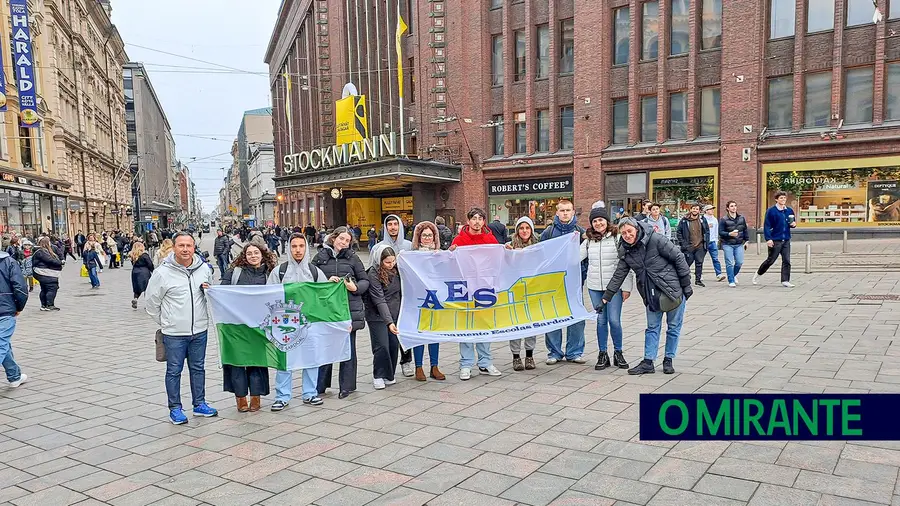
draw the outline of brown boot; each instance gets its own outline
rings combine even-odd
[[[249,408],[248,404],[247,399],[246,397],[236,397],[237,408],[238,412],[245,413],[243,412],[248,412],[250,408]]]
[[[427,381],[424,371],[422,367],[416,367],[415,370],[415,379],[418,381],[423,381],[421,382]]]
[[[436,380],[438,380],[442,381],[446,379],[446,376],[441,372],[437,366],[432,366],[430,372],[430,377]]]
[[[260,396],[251,396],[250,398],[249,411],[251,412],[255,412],[260,410]]]

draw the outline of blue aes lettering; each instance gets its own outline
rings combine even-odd
[[[467,281],[451,281],[446,283],[448,296],[444,302],[467,302],[473,299],[476,308],[484,308],[494,306],[497,302],[497,297],[493,288],[481,288],[474,291],[469,299]],[[419,308],[440,310],[445,309],[437,295],[437,290],[427,290],[423,303]]]

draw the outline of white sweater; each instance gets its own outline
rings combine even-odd
[[[617,249],[617,240],[608,233],[601,241],[584,240],[581,244],[580,251],[580,260],[588,259],[588,268],[586,284],[588,289],[598,291],[605,291],[608,283],[611,281],[619,261]],[[631,292],[633,287],[633,272],[629,272],[621,287],[623,292]]]

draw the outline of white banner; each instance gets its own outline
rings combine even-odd
[[[403,348],[438,342],[482,342],[503,341],[546,333],[595,316],[584,308],[579,255],[579,233],[574,234],[549,240],[520,250],[509,250],[500,245],[460,247],[454,251],[437,251],[433,252],[405,251],[399,254],[399,268],[402,286],[402,302],[398,325]]]

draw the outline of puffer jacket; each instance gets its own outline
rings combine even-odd
[[[200,286],[205,283],[213,284],[213,272],[199,255],[194,255],[191,266],[187,268],[176,262],[174,253],[170,253],[154,271],[146,290],[146,311],[160,327],[165,336],[189,336],[208,331],[208,303],[205,290]]]
[[[251,267],[234,267],[227,269],[221,283],[223,285],[266,285],[269,272],[267,267],[264,263],[259,266],[255,268]],[[236,283],[232,283],[235,269],[240,269]]]
[[[618,240],[608,232],[601,241],[595,241],[588,239],[582,242],[580,248],[582,261],[588,259],[588,266],[586,284],[588,289],[596,291],[605,291],[607,286],[612,279],[619,261],[617,245]],[[633,274],[629,274],[622,284],[621,290],[625,292],[631,292],[633,288]]]
[[[636,285],[645,305],[649,305],[647,298],[648,288],[645,283],[647,279],[669,298],[678,301],[682,300],[682,296],[690,297],[692,294],[690,270],[684,256],[670,240],[661,234],[653,232],[652,226],[646,223],[639,223],[638,236],[632,246],[621,240],[618,248],[619,262],[603,297],[608,302],[622,286],[630,270],[634,271]]]
[[[0,252],[0,317],[8,317],[13,316],[24,309],[28,299],[28,289],[18,262],[14,261],[6,252]]]
[[[361,261],[356,254],[351,251],[349,247],[342,250],[336,254],[331,245],[324,245],[311,261],[312,265],[319,268],[327,279],[333,276],[342,277],[349,275],[357,286],[357,292],[348,292],[348,301],[352,319],[352,330],[359,330],[365,327],[365,307],[362,297],[369,288],[369,280],[368,275]]]
[[[388,325],[398,320],[401,303],[401,283],[399,273],[394,273],[388,285],[383,285],[378,275],[378,266],[368,269],[369,288],[364,297],[366,321],[370,324],[381,323]]]
[[[740,245],[749,240],[749,233],[745,218],[738,213],[733,219],[726,213],[719,221],[719,227],[718,231],[721,244],[735,245]],[[738,236],[734,237],[729,234],[735,230],[739,232]]]

